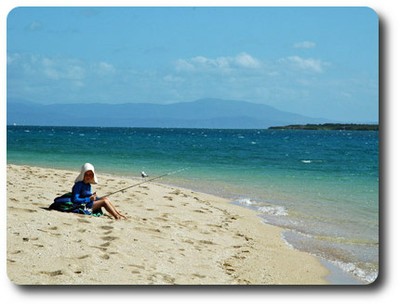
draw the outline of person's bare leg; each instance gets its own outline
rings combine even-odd
[[[111,202],[107,197],[103,198],[106,202],[108,206],[109,205],[121,218],[126,219],[127,219],[126,216],[125,217],[122,213],[121,214],[118,210]]]
[[[104,207],[108,213],[109,212],[115,219],[127,218],[119,212],[108,199],[109,198],[102,198],[102,199],[94,201],[92,210],[93,209],[94,210],[101,209],[99,208]]]

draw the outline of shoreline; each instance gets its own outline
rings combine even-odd
[[[199,284],[219,285],[234,284],[275,285],[279,284],[292,285],[298,284],[305,285],[328,284],[329,270],[316,256],[290,248],[282,237],[283,229],[262,222],[255,211],[231,203],[226,199],[179,187],[150,182],[114,195],[110,198],[118,209],[128,216],[128,221],[115,221],[106,216],[96,217],[46,210],[55,197],[69,191],[78,172],[21,165],[7,164],[7,269],[10,280],[17,284]],[[100,195],[131,185],[141,180],[97,173],[100,183],[91,187]]]

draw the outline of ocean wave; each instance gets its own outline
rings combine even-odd
[[[239,198],[233,201],[233,203],[239,205],[248,207],[256,210],[264,215],[279,216],[287,216],[288,214],[287,209],[284,207],[258,203],[258,202],[252,199],[248,198]]]
[[[377,279],[378,275],[378,271],[368,271],[357,266],[356,264],[352,263],[347,263],[339,261],[331,261],[331,262],[342,270],[354,276],[359,279],[368,284],[372,283]]]
[[[238,199],[237,199],[233,202],[236,204],[247,206],[253,206],[257,204],[257,202],[248,198],[240,198]]]
[[[288,214],[287,210],[284,207],[280,206],[262,206],[257,208],[258,211],[263,213],[264,214],[272,215],[277,216],[287,216]]]
[[[374,282],[378,276],[377,269],[373,263],[368,263],[356,260],[354,258],[346,262],[347,255],[345,254],[345,250],[334,245],[321,245],[317,242],[321,240],[321,236],[317,236],[291,229],[283,232],[282,237],[286,244],[292,248],[307,252],[324,260],[328,263],[334,266],[347,275],[357,280],[367,284]],[[333,238],[331,239],[324,239],[324,241],[335,242],[343,243],[344,238],[336,240]],[[333,253],[329,251],[333,251]]]
[[[305,164],[316,163],[321,163],[325,162],[321,159],[314,159],[312,160],[308,159],[304,159],[299,161]]]

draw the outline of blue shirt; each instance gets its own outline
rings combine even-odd
[[[75,204],[89,204],[90,208],[93,204],[93,201],[90,200],[90,196],[92,196],[91,185],[89,184],[84,183],[83,181],[78,181],[80,182],[75,183],[72,189],[72,202]]]

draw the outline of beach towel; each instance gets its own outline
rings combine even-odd
[[[55,198],[53,202],[49,207],[50,210],[55,210],[63,212],[69,212],[83,214],[88,215],[99,216],[103,215],[102,211],[101,210],[91,211],[92,210],[86,208],[86,204],[85,203],[79,204],[74,204],[72,201],[72,193],[67,193],[63,195]]]

